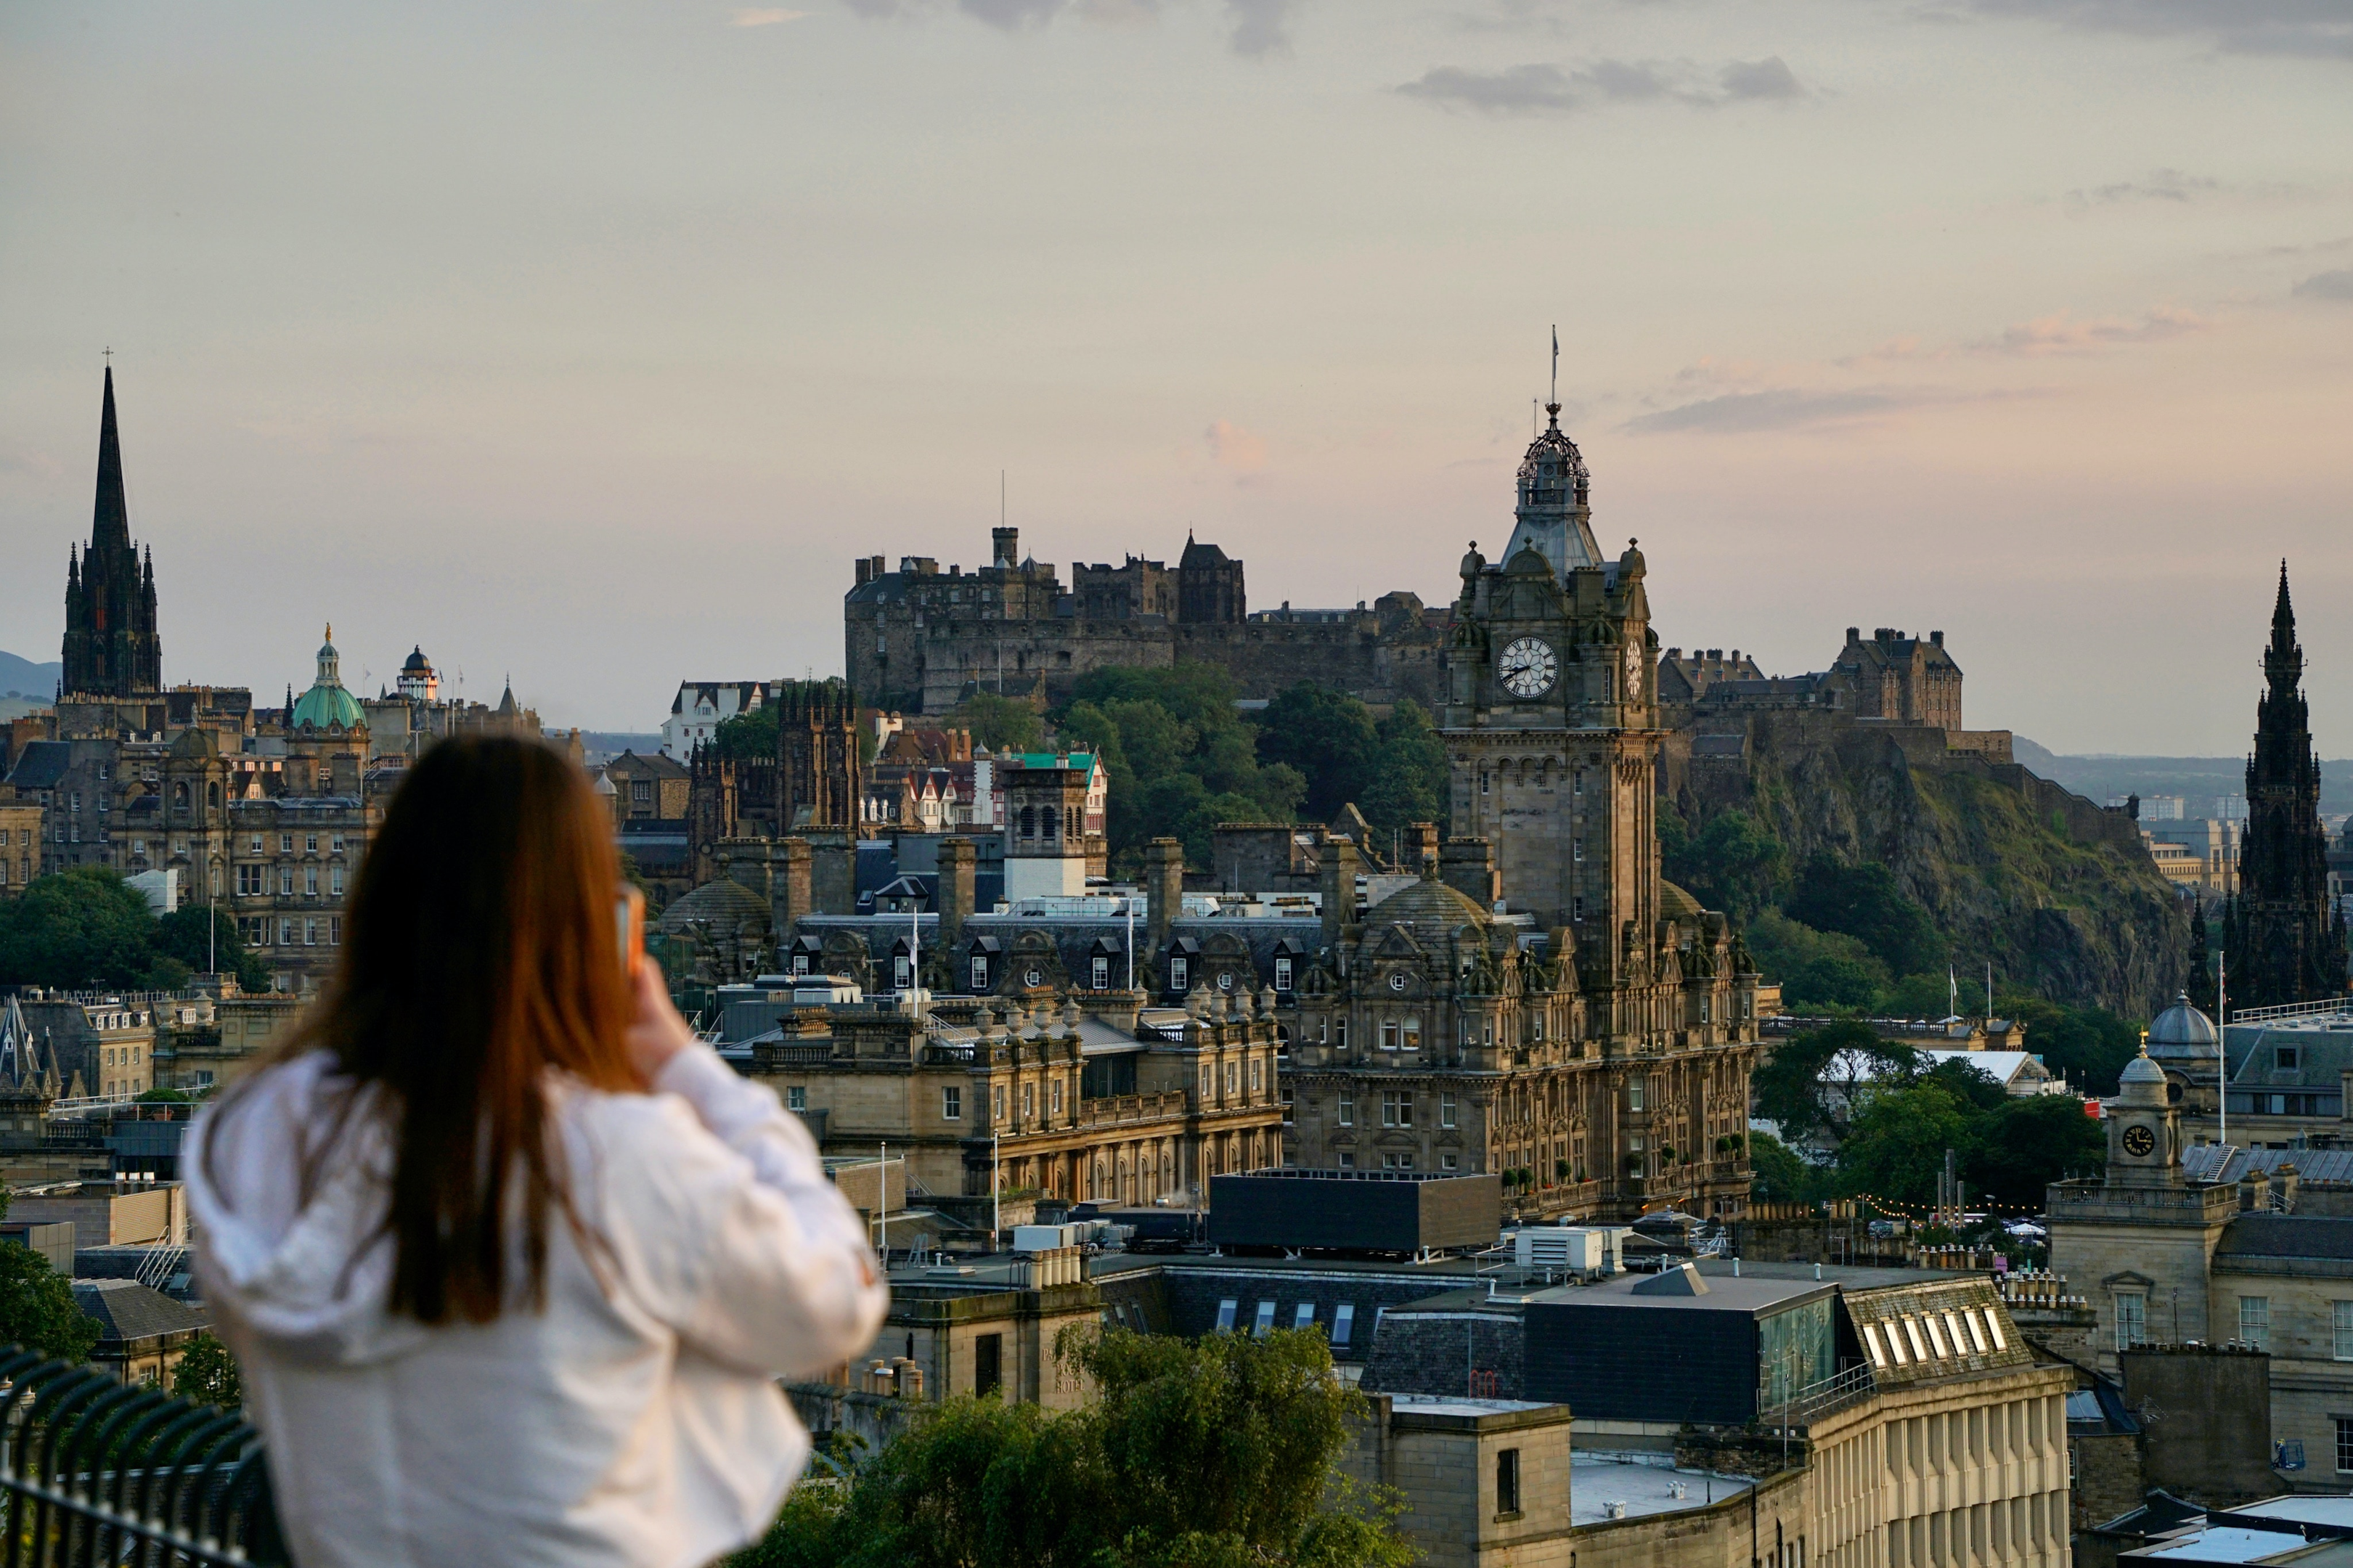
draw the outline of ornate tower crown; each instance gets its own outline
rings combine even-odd
[[[1557,426],[1558,403],[1548,404],[1549,427],[1532,443],[1517,473],[1516,526],[1500,561],[1506,565],[1525,548],[1532,548],[1549,563],[1556,580],[1573,570],[1602,566],[1602,557],[1590,530],[1589,472],[1577,445]]]

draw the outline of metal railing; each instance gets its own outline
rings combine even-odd
[[[144,1388],[124,1385],[93,1368],[69,1366],[13,1347],[0,1352],[0,1563],[58,1568],[128,1564],[140,1568],[217,1568],[230,1564],[282,1565],[290,1561],[280,1538],[259,1436],[237,1415]]]
[[[2252,1008],[2232,1009],[2225,1021],[2233,1025],[2353,1012],[2353,996],[2340,996],[2323,1000]]]
[[[1759,1424],[1772,1426],[1802,1426],[1813,1420],[1876,1394],[1876,1381],[1867,1363],[1858,1363],[1835,1374],[1792,1391],[1779,1405],[1760,1400]]]

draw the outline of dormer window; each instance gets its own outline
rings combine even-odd
[[[2275,1047],[2275,1070],[2283,1073],[2296,1072],[2300,1067],[2300,1048],[2295,1046],[2282,1046]]]

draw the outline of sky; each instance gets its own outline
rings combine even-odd
[[[167,679],[301,689],[330,621],[348,683],[374,690],[417,644],[471,697],[494,701],[503,679],[550,723],[651,730],[680,681],[839,673],[842,595],[860,554],[985,563],[1000,506],[1039,560],[1176,559],[1189,529],[1246,560],[1251,605],[1345,605],[1399,588],[1444,603],[1466,541],[1499,548],[1556,325],[1562,417],[1592,467],[1595,531],[1609,550],[1639,536],[1663,643],[1743,649],[1776,674],[1824,668],[1850,625],[1941,631],[1966,674],[1967,720],[2063,751],[2227,755],[2247,748],[2279,561],[2290,563],[2320,750],[2353,747],[2353,11],[2339,0],[808,0],[776,6],[649,0],[186,5],[121,1],[0,8],[0,649],[56,658],[68,547],[89,534],[103,351],[115,369],[134,533],[154,549]]]

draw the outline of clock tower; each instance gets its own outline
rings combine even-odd
[[[1531,446],[1518,473],[1515,526],[1499,561],[1491,563],[1473,546],[1464,559],[1448,657],[1448,699],[1440,718],[1451,764],[1452,832],[1494,842],[1506,908],[1533,915],[1541,930],[1567,929],[1585,973],[1616,979],[1633,964],[1660,912],[1653,781],[1657,639],[1650,628],[1642,553],[1631,543],[1615,562],[1604,559],[1590,526],[1589,470],[1550,405],[1551,425]]]

